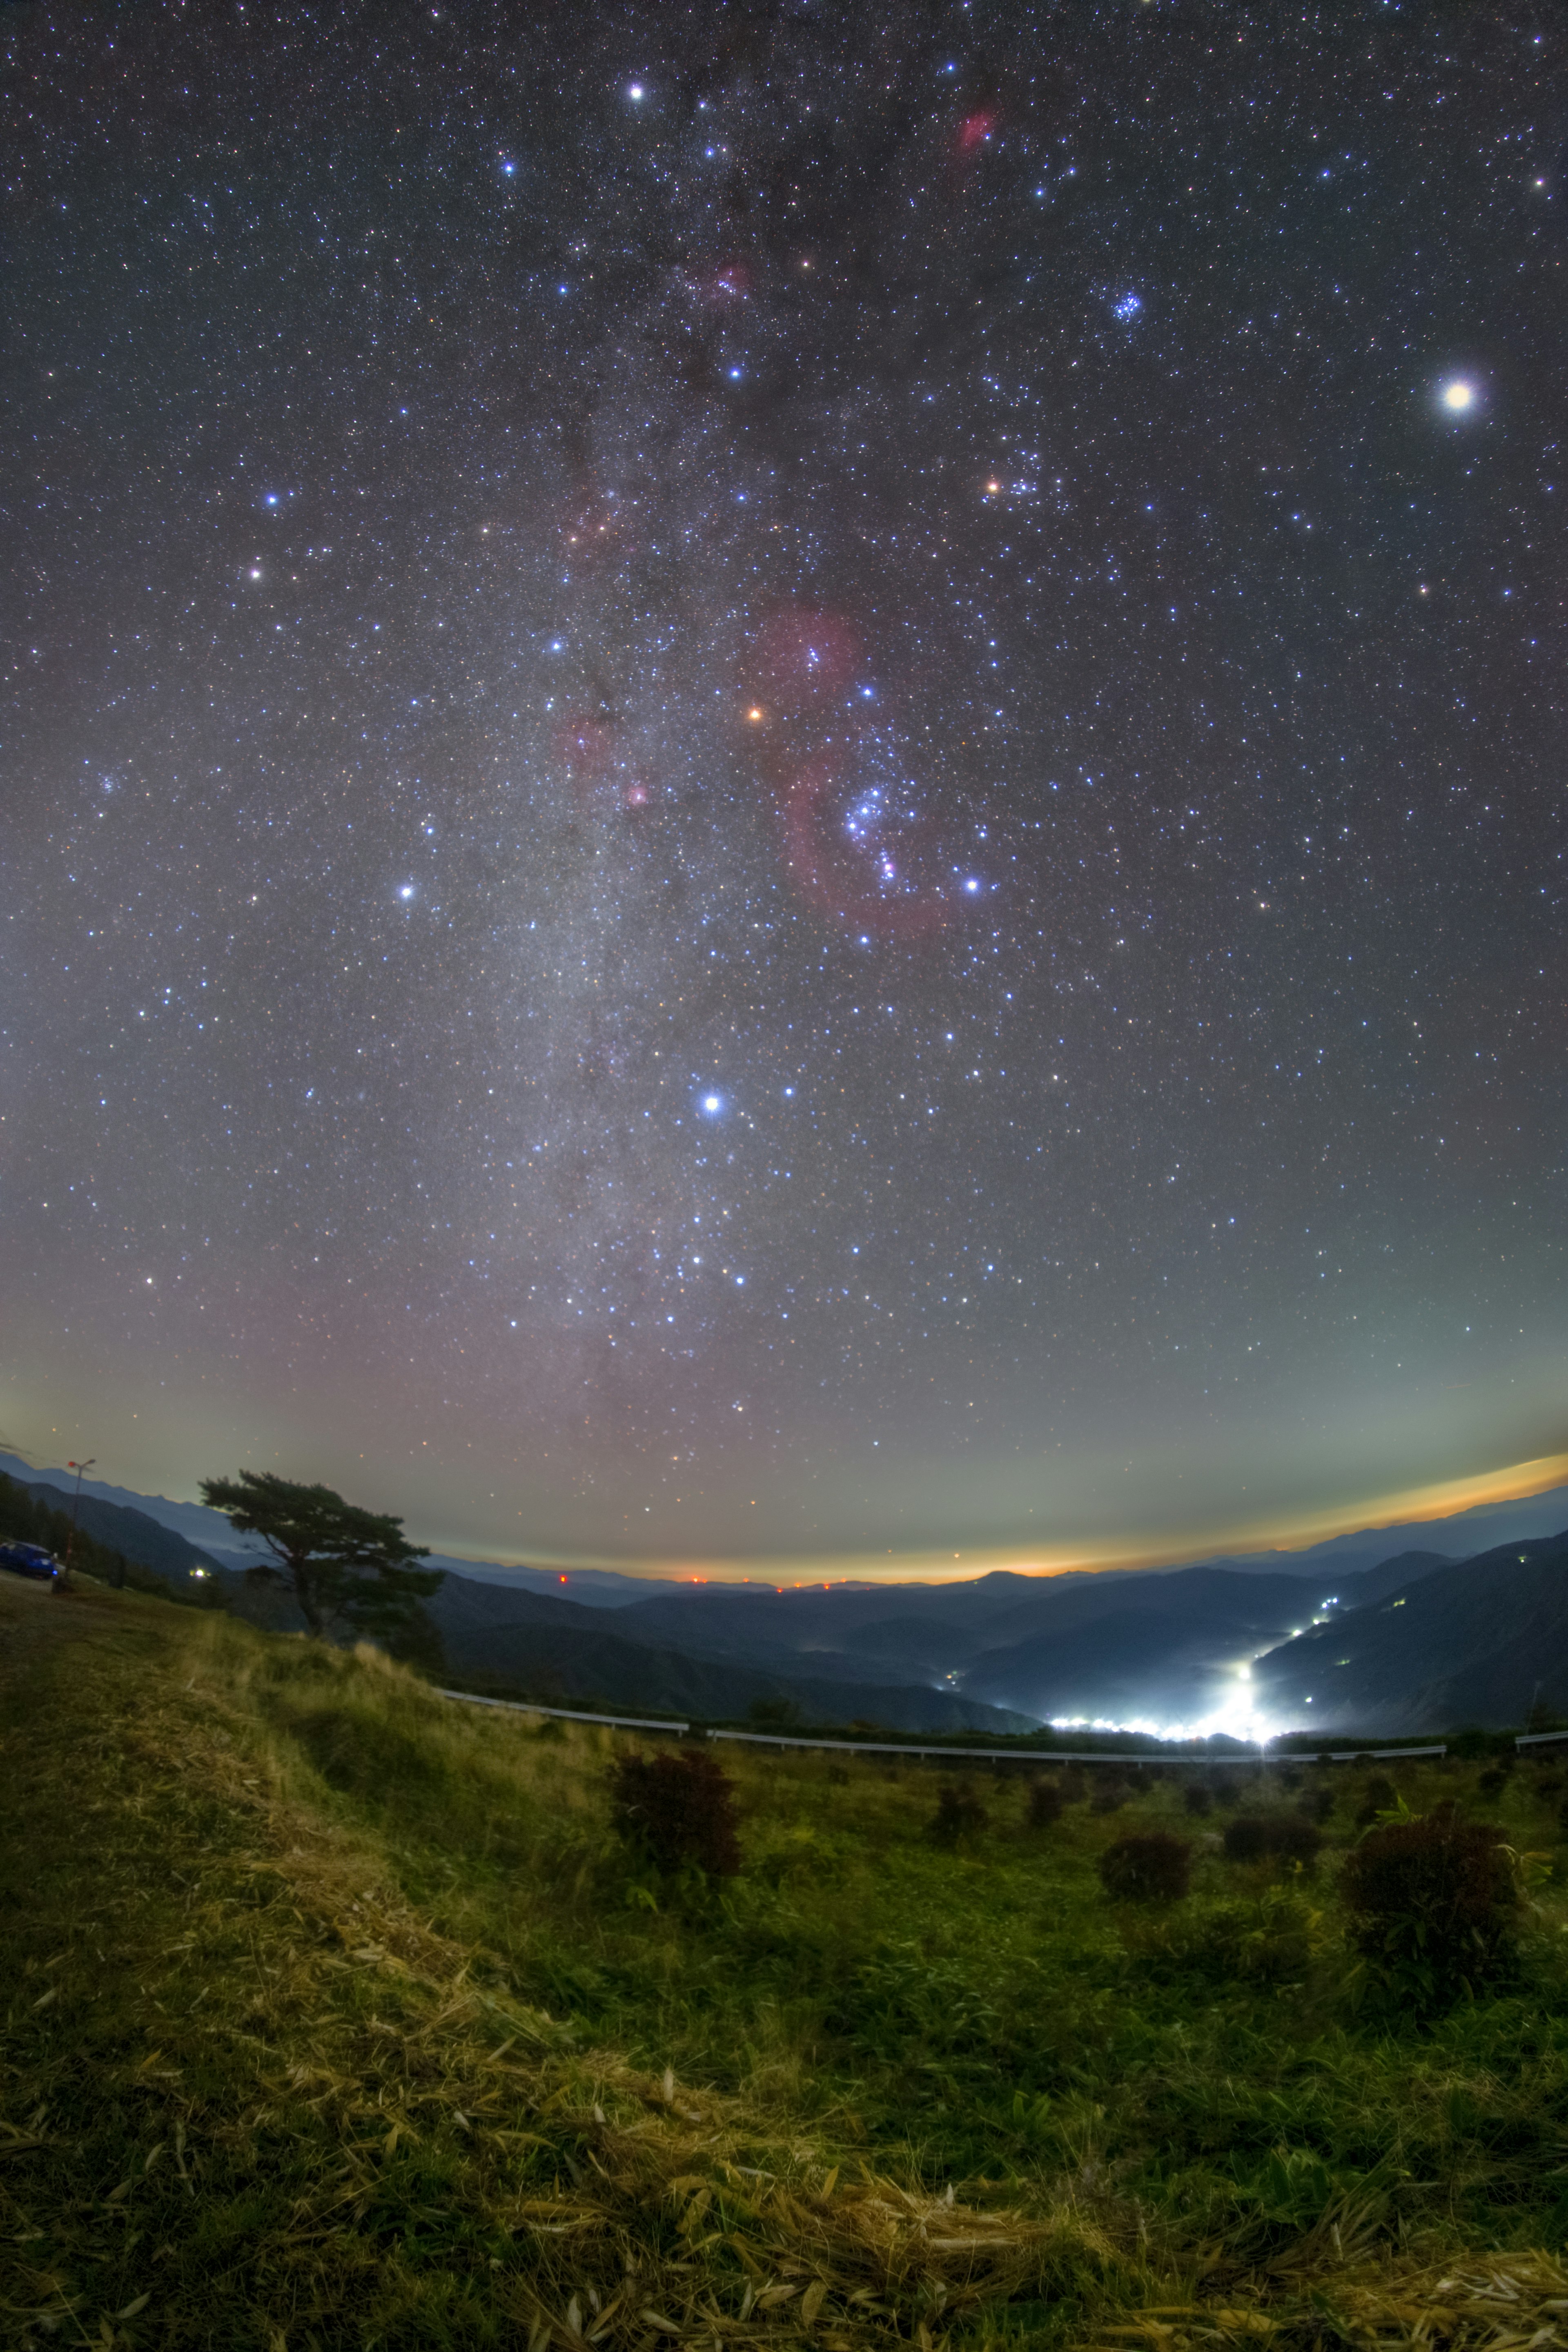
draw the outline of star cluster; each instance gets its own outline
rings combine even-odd
[[[5,392],[11,650],[5,689],[0,1145],[9,1433],[95,1446],[118,1476],[179,1486],[237,1462],[310,1472],[466,1549],[610,1559],[967,1556],[1136,1528],[1182,1539],[1230,1516],[1322,1507],[1542,1453],[1560,1442],[1564,1363],[1563,331],[1568,301],[1568,194],[1552,158],[1568,42],[1559,13],[981,6],[699,5],[543,16],[492,6],[265,12],[201,0],[168,12],[7,11],[4,159],[15,257]]]

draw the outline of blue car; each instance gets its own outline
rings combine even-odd
[[[0,1569],[35,1580],[54,1583],[64,1574],[61,1563],[47,1549],[29,1542],[15,1541],[0,1545]]]

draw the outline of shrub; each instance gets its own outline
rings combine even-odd
[[[1194,1817],[1206,1817],[1213,1810],[1213,1796],[1209,1787],[1200,1782],[1192,1782],[1187,1785],[1184,1792],[1184,1802],[1186,1812]]]
[[[676,1753],[628,1754],[618,1759],[610,1775],[612,1825],[624,1842],[644,1853],[660,1870],[672,1871],[692,1865],[712,1877],[733,1876],[741,1868],[733,1787],[716,1759],[703,1748],[685,1747]]]
[[[1315,1862],[1322,1842],[1318,1827],[1297,1812],[1242,1813],[1227,1823],[1224,1834],[1224,1849],[1227,1858],[1236,1862],[1281,1858],[1310,1868]]]
[[[1476,1785],[1478,1793],[1483,1800],[1490,1801],[1501,1795],[1510,1776],[1508,1769],[1500,1764],[1488,1769],[1479,1776]]]
[[[1303,1818],[1321,1826],[1329,1821],[1334,1810],[1335,1798],[1332,1788],[1319,1786],[1307,1789],[1299,1800],[1298,1809]]]
[[[1373,1825],[1381,1814],[1394,1810],[1399,1802],[1398,1794],[1393,1782],[1384,1776],[1375,1775],[1364,1784],[1363,1801],[1355,1817],[1355,1827],[1363,1830]]]
[[[1047,1829],[1058,1821],[1064,1809],[1064,1799],[1060,1786],[1056,1780],[1041,1779],[1035,1781],[1029,1790],[1027,1815],[1029,1826],[1035,1829]]]
[[[798,1727],[802,1720],[800,1707],[791,1699],[775,1697],[759,1697],[752,1702],[748,1711],[748,1720],[754,1727],[787,1733]]]
[[[1447,1743],[1451,1757],[1466,1761],[1515,1753],[1512,1735],[1468,1727],[1452,1736]]]
[[[928,1826],[927,1835],[938,1844],[951,1845],[983,1833],[987,1827],[989,1817],[984,1805],[970,1789],[961,1783],[947,1782],[940,1790],[937,1812]]]
[[[1091,1813],[1108,1815],[1120,1810],[1127,1801],[1131,1792],[1127,1781],[1118,1774],[1102,1774],[1093,1784],[1090,1803]]]
[[[1130,1834],[1108,1848],[1100,1857],[1099,1871],[1105,1892],[1114,1899],[1137,1902],[1163,1903],[1178,1900],[1188,1893],[1191,1849],[1186,1842],[1163,1831]]]
[[[1223,1776],[1215,1775],[1210,1784],[1214,1802],[1222,1808],[1227,1808],[1237,1802],[1240,1792],[1238,1786],[1234,1780]]]
[[[1350,1916],[1352,1941],[1383,1990],[1423,2012],[1447,2006],[1461,1993],[1506,1976],[1514,1958],[1514,1916],[1517,1899],[1502,1829],[1494,1824],[1465,1822],[1450,1804],[1428,1815],[1371,1829],[1347,1860],[1339,1885]]]

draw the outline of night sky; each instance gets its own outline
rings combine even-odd
[[[442,1547],[511,1558],[864,1568],[1037,1560],[1354,1522],[1382,1498],[1501,1472],[1568,1445],[1564,862],[1568,25],[1561,6],[770,5],[5,8],[0,152],[6,213],[0,827],[0,1438],[172,1494],[243,1465],[324,1479]]]

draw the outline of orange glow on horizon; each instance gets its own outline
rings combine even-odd
[[[689,1560],[597,1557],[573,1560],[574,1569],[607,1571],[652,1580],[753,1585],[776,1592],[850,1582],[952,1582],[1002,1570],[1026,1576],[1050,1576],[1181,1565],[1228,1553],[1291,1553],[1340,1535],[1450,1517],[1484,1506],[1522,1501],[1568,1485],[1568,1451],[1453,1479],[1352,1500],[1335,1506],[1172,1530],[1163,1538],[1149,1536],[1096,1537],[1044,1547],[986,1547],[963,1553],[915,1551],[841,1557],[833,1576],[825,1578],[820,1559],[781,1563],[786,1578],[795,1570],[795,1583],[774,1582],[757,1560],[710,1559],[698,1570]],[[476,1560],[485,1558],[469,1540],[462,1551]],[[537,1556],[515,1566],[549,1566]]]

